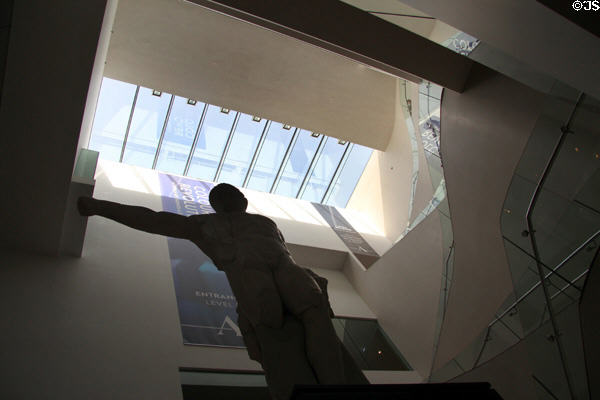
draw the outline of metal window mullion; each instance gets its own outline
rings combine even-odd
[[[163,125],[161,133],[155,154],[152,166],[152,169],[155,169],[164,138],[166,131],[167,125],[169,120],[173,105],[175,96],[171,94],[171,97],[168,108]]]
[[[284,156],[277,172],[269,193],[273,193],[276,189],[278,185],[284,170],[284,168],[290,157],[292,149],[297,141],[299,134],[301,130],[299,128],[295,128],[295,130],[291,139],[284,154]]]
[[[338,164],[331,179],[323,196],[321,202],[323,204],[325,204],[331,194],[333,190],[334,184],[338,179],[341,174],[343,167],[347,161],[351,152],[351,148],[355,147],[353,143],[348,142],[339,163]]]
[[[189,155],[185,165],[183,175],[187,175],[197,144],[201,130],[202,126],[203,126],[208,107],[209,106],[205,102],[202,114],[197,127],[195,136],[193,140]]]
[[[234,133],[237,127],[238,122],[241,114],[237,112],[228,137],[225,146],[214,177],[213,181],[216,183],[219,177],[226,157],[229,150]]]
[[[303,194],[306,187],[308,183],[309,179],[313,172],[318,160],[321,156],[326,139],[325,135],[321,135],[321,140],[315,153],[312,159],[309,167],[300,187],[297,193],[296,198],[300,198]]]
[[[242,184],[242,187],[246,187],[249,179],[252,173],[258,158],[258,156],[266,139],[266,137],[271,125],[271,121],[269,119],[266,123],[258,143],[252,159],[249,165],[248,170]]]
[[[119,162],[122,162],[128,137],[132,121],[136,105],[140,87],[141,86],[137,86],[135,92],[130,114],[128,121],[121,151]]]

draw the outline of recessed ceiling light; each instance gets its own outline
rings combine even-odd
[[[221,112],[227,114],[231,111],[230,110],[226,108],[221,108]]]
[[[196,100],[188,99],[187,102],[187,104],[192,105],[196,105],[197,101]]]
[[[311,132],[311,136],[317,138],[321,135],[318,133],[313,132],[312,134]]]
[[[339,139],[338,144],[343,145],[345,145],[347,142],[348,141],[340,140]]]
[[[254,116],[253,115],[252,120],[256,122],[260,122],[261,120],[261,118],[256,116]]]
[[[284,124],[283,127],[283,129],[290,130],[291,128],[291,126],[286,124]]]
[[[160,97],[162,94],[162,92],[158,90],[153,90],[152,93],[152,95]]]

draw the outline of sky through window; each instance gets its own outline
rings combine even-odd
[[[104,77],[102,84],[88,148],[99,152],[101,158],[146,168],[152,168],[167,173],[187,176],[207,181],[226,182],[237,186],[345,208],[372,153],[371,149],[282,123],[242,113],[164,92]]]

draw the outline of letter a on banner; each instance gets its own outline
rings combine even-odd
[[[217,334],[220,335],[224,335],[223,330],[226,324],[227,325],[236,332],[236,336],[241,336],[241,331],[239,327],[228,317],[230,316],[226,316],[220,329]]]

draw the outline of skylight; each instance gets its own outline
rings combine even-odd
[[[288,125],[160,91],[104,77],[95,116],[88,148],[100,152],[100,158],[208,181],[229,183],[237,186],[345,208],[373,151],[366,147]]]

